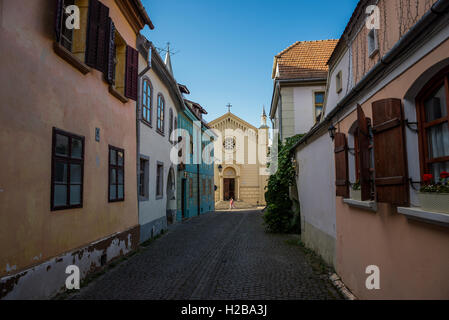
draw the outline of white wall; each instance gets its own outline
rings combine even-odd
[[[341,99],[345,97],[347,93],[351,90],[353,85],[352,76],[352,63],[351,54],[350,50],[346,50],[340,59],[330,72],[327,95],[326,104],[325,116],[327,116],[336,106]],[[340,70],[342,73],[342,91],[339,93],[337,93],[336,88],[336,76]]]
[[[145,75],[150,79],[153,89],[152,128],[140,121],[140,154],[149,158],[149,180],[148,184],[149,188],[149,200],[139,201],[139,224],[143,225],[166,216],[167,202],[167,187],[169,171],[172,165],[170,158],[170,153],[172,146],[169,142],[169,109],[173,110],[173,119],[177,117],[178,112],[166,86],[159,78],[152,68]],[[156,131],[157,109],[157,98],[158,92],[162,94],[165,100],[165,135],[163,136]],[[159,161],[164,164],[164,172],[163,195],[162,199],[157,199],[156,193],[157,166]],[[146,66],[146,63],[139,61],[139,66]],[[176,169],[174,165],[174,171],[175,175],[174,179],[176,179]]]
[[[317,139],[296,151],[296,158],[299,168],[299,173],[296,179],[301,210],[302,219],[328,235],[336,238],[335,176],[334,170],[333,143],[328,134],[325,133]]]
[[[295,87],[293,90],[294,116],[294,134],[304,134],[308,132],[315,124],[315,117],[314,94],[316,91],[320,91],[325,92],[325,86],[303,86],[299,87]]]

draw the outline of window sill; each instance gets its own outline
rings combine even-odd
[[[53,49],[54,47],[54,52],[60,57],[66,61],[85,75],[91,71],[91,68],[89,67],[81,61],[74,55],[59,43],[58,42],[54,42]]]
[[[369,58],[372,59],[379,53],[379,49],[378,48],[374,49],[369,55]]]
[[[140,119],[142,123],[143,123],[147,126],[151,128],[152,128],[152,127],[151,123],[144,119]]]
[[[149,197],[145,196],[146,197],[142,196],[139,196],[139,202],[148,202],[149,201]]]
[[[163,195],[159,196],[156,196],[156,200],[160,200],[163,199]]]
[[[165,137],[165,136],[164,132],[158,129],[156,129],[156,132],[162,136]]]
[[[363,209],[375,212],[377,212],[377,203],[374,201],[362,201],[351,199],[343,199],[343,202],[352,207],[357,207],[355,208]]]
[[[114,86],[110,85],[109,86],[109,91],[112,95],[118,99],[123,103],[125,104],[126,103],[130,100],[127,98],[118,91]]]
[[[417,220],[421,221],[442,226],[449,227],[449,214],[440,213],[428,211],[425,211],[420,208],[414,207],[416,208],[408,207],[398,207],[397,209],[398,213],[405,215],[409,219]]]

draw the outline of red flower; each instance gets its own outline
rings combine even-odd
[[[423,178],[424,183],[428,183],[427,184],[431,182],[433,178],[433,175],[431,174],[425,174],[424,173]]]
[[[445,171],[444,171],[440,173],[440,178],[443,179],[449,178],[449,173]]]

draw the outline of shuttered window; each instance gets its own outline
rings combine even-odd
[[[97,0],[89,0],[89,15],[87,35],[86,65],[105,73],[107,72],[108,59],[109,39],[107,38],[110,32],[109,8],[107,7]]]
[[[346,198],[349,198],[349,185],[348,162],[348,154],[347,139],[345,133],[336,133],[334,142],[335,162],[336,186],[336,195]]]
[[[374,199],[373,170],[371,162],[371,151],[373,147],[371,139],[370,128],[370,121],[366,117],[360,105],[357,105],[357,114],[358,118],[357,122],[358,126],[357,130],[357,134],[355,138],[356,163],[357,173],[357,178],[360,183],[361,189],[361,197],[362,201],[366,201]]]
[[[138,73],[138,51],[128,45],[126,48],[126,60],[125,83],[125,96],[130,99],[137,101]]]
[[[440,173],[444,171],[449,172],[449,70],[445,70],[427,84],[423,91],[417,99],[417,109],[419,128],[421,167],[421,174],[432,174],[437,183],[439,179]]]
[[[385,202],[397,205],[408,205],[409,201],[408,174],[405,138],[404,120],[402,102],[398,99],[385,99],[372,103],[373,123],[374,157],[375,167],[375,184],[378,202]]]

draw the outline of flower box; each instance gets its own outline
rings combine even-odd
[[[424,192],[419,192],[418,195],[420,203],[422,209],[434,212],[444,213],[449,214],[449,193]]]
[[[351,199],[361,201],[361,190],[351,190],[350,193]]]

